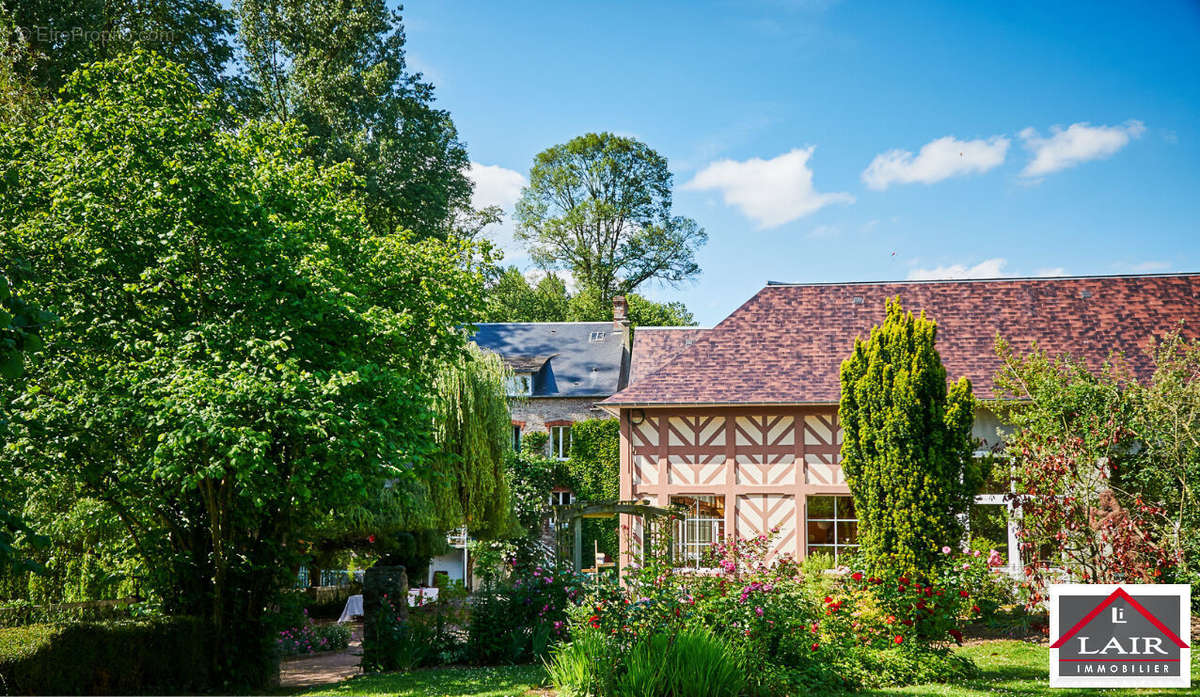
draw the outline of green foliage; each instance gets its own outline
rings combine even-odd
[[[540,432],[532,432],[522,435],[521,449],[523,453],[538,456],[545,456],[546,452],[546,448],[549,438],[549,433],[542,431]]]
[[[586,289],[574,294],[569,293],[563,280],[553,272],[543,276],[534,286],[514,265],[499,270],[489,282],[486,310],[481,322],[513,322],[610,321],[614,318],[611,300],[605,301],[597,291]],[[628,317],[633,326],[695,326],[695,319],[682,302],[657,303],[635,293],[628,293],[626,297],[628,305]]]
[[[545,275],[535,285],[531,285],[525,275],[514,265],[497,269],[495,276],[489,281],[485,313],[480,321],[485,322],[549,322],[566,321],[570,296],[562,279],[553,273]]]
[[[573,423],[571,430],[571,446],[567,468],[570,484],[578,500],[585,502],[602,502],[618,500],[620,496],[620,436],[618,419],[597,419]],[[618,517],[583,520],[583,559],[590,559],[598,544],[599,550],[615,560],[619,552]]]
[[[364,193],[367,218],[376,234],[388,234],[407,228],[422,236],[446,236],[456,224],[458,214],[468,212],[472,186],[467,176],[468,156],[448,112],[434,107],[433,86],[408,70],[404,54],[405,36],[399,11],[390,10],[384,0],[353,0],[337,4],[315,4],[302,0],[237,0],[233,7],[253,89],[251,110],[273,121],[301,123],[316,138],[304,143],[305,152],[324,165],[349,161],[360,179],[345,182]]]
[[[570,642],[557,648],[545,666],[551,682],[563,695],[611,695],[623,697],[731,697],[741,694],[746,685],[746,677],[733,648],[711,631],[701,628],[683,630],[674,634],[655,634],[636,644],[627,655],[620,657],[610,656],[608,643],[598,631],[584,632]]]
[[[19,72],[47,94],[54,94],[67,83],[72,72],[88,64],[118,57],[139,45],[152,46],[170,60],[181,65],[204,92],[221,88],[234,97],[239,89],[236,72],[229,69],[234,50],[229,40],[234,30],[233,17],[219,0],[192,0],[185,2],[170,0],[150,0],[134,3],[105,0],[11,0],[5,4],[15,25],[24,29],[31,51],[18,64]]]
[[[466,525],[474,537],[491,538],[509,534],[516,523],[512,518],[509,485],[505,464],[511,449],[511,420],[507,400],[506,379],[510,373],[497,354],[472,347],[459,359],[441,366],[434,383],[433,432],[436,451],[432,458],[431,498],[443,529]]]
[[[872,561],[888,557],[908,571],[930,570],[938,560],[942,546],[958,546],[964,533],[960,515],[967,512],[973,497],[987,477],[972,457],[973,445],[971,434],[974,404],[969,381],[962,378],[947,391],[946,373],[935,347],[936,322],[903,311],[898,299],[888,302],[884,324],[873,328],[869,340],[856,339],[853,355],[842,364],[839,417],[844,433],[841,451],[843,469],[853,496],[858,518],[858,534],[862,552]]]
[[[303,155],[309,137],[293,126],[250,125],[236,130],[223,126],[224,111],[201,94],[179,67],[139,50],[77,73],[37,125],[0,128],[0,258],[24,258],[31,264],[30,292],[61,319],[45,329],[37,380],[13,401],[12,435],[0,458],[0,466],[40,486],[76,486],[117,513],[145,564],[146,581],[172,613],[206,617],[213,626],[222,676],[233,681],[258,679],[262,671],[239,676],[232,662],[269,656],[260,616],[300,551],[296,538],[308,523],[398,481],[401,491],[428,470],[429,411],[434,369],[462,352],[466,338],[456,329],[478,313],[483,276],[466,261],[478,255],[470,246],[370,232],[347,166],[321,168]]]
[[[420,581],[427,577],[432,558],[448,552],[450,548],[444,531],[437,529],[425,529],[412,531],[402,531],[377,539],[377,546],[383,555],[377,563],[382,566],[404,566],[410,578]]]
[[[580,598],[585,578],[572,573],[536,567],[524,570],[516,577],[507,581],[492,580],[473,596],[466,651],[471,662],[486,664],[525,662],[546,655],[551,645],[566,636],[566,614],[569,606]]]
[[[672,178],[666,159],[640,141],[607,133],[589,133],[539,153],[530,172],[529,183],[516,207],[517,237],[526,243],[535,262],[546,268],[570,270],[582,288],[594,291],[606,305],[614,295],[627,294],[651,279],[674,284],[699,274],[694,252],[707,241],[707,234],[691,219],[672,214]]]
[[[0,630],[0,670],[10,694],[189,694],[209,692],[223,683],[221,676],[209,669],[212,637],[206,622],[195,618],[177,617],[146,622],[84,623],[65,625],[38,625]]]
[[[301,624],[280,631],[276,641],[277,648],[282,656],[310,655],[322,652],[343,650],[348,647],[351,636],[351,629],[339,624],[326,624],[318,625],[306,616]]]
[[[1088,583],[1140,583],[1161,581],[1165,575],[1186,583],[1199,567],[1194,531],[1200,519],[1200,508],[1189,482],[1200,470],[1200,383],[1196,370],[1200,365],[1200,348],[1174,335],[1155,348],[1157,370],[1145,385],[1137,383],[1120,356],[1113,356],[1098,372],[1071,356],[1050,356],[1033,345],[1027,355],[1018,355],[1001,339],[995,346],[1002,365],[995,378],[1000,400],[992,406],[1012,430],[1005,443],[1010,478],[1022,496],[1013,501],[1023,521],[1019,533],[1029,605],[1034,607],[1045,598],[1045,584],[1069,580]]]

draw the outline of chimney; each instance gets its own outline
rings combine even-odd
[[[614,331],[623,331],[628,329],[630,325],[628,317],[628,305],[625,296],[615,296],[613,299],[613,327]]]

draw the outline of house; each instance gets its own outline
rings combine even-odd
[[[614,298],[614,318],[613,322],[481,323],[471,339],[480,347],[498,354],[514,373],[509,387],[514,449],[519,449],[522,437],[532,431],[549,433],[548,454],[563,459],[569,455],[571,424],[588,419],[609,418],[596,404],[624,388],[629,380],[632,342],[627,303],[622,295]]]
[[[508,386],[513,450],[520,450],[524,435],[535,432],[548,433],[547,454],[564,460],[569,456],[572,425],[585,420],[611,417],[596,404],[624,388],[629,382],[632,344],[627,302],[622,295],[613,299],[614,320],[610,322],[478,323],[471,339],[478,347],[497,353],[513,373]],[[445,573],[449,579],[470,582],[469,540],[464,529],[448,537],[450,552],[433,558],[429,574],[431,585],[435,573]],[[557,487],[551,493],[550,503],[556,505],[574,503],[574,493],[566,487]]]
[[[1123,352],[1136,375],[1147,376],[1153,368],[1145,351],[1151,340],[1180,327],[1191,338],[1200,330],[1200,274],[852,283],[769,284],[714,328],[673,335],[667,330],[647,345],[658,355],[636,356],[632,383],[600,404],[620,418],[621,498],[662,506],[681,505],[687,512],[674,535],[677,555],[695,561],[709,542],[735,534],[745,537],[777,530],[772,553],[801,557],[819,551],[837,557],[857,546],[857,519],[840,464],[839,368],[858,338],[884,319],[886,299],[899,296],[906,310],[923,311],[938,322],[938,349],[951,379],[968,376],[978,398],[993,398],[993,376],[1000,363],[992,350],[998,334],[1019,350],[1035,342],[1050,353],[1071,353],[1098,368],[1113,350]],[[1007,550],[1010,566],[1019,561],[1003,485],[992,484],[978,496],[970,520],[975,532]],[[973,433],[986,444],[999,443],[998,420],[986,410],[978,410]],[[622,542],[622,564],[639,552],[642,532],[637,519],[629,518],[630,543]]]

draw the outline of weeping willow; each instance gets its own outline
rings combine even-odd
[[[437,453],[433,456],[429,483],[431,498],[440,525],[447,529],[466,525],[473,536],[484,538],[505,536],[513,532],[516,524],[512,515],[510,493],[505,464],[506,457],[511,448],[511,420],[507,400],[506,382],[510,373],[498,356],[472,346],[462,359],[442,367],[436,376],[433,409],[433,435]]]

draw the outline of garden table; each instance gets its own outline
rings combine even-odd
[[[363,607],[363,594],[356,594],[348,597],[342,613],[337,622],[342,623],[347,622],[364,614]],[[419,607],[437,600],[439,590],[435,588],[416,588],[410,590],[408,594],[408,603],[410,607]]]

